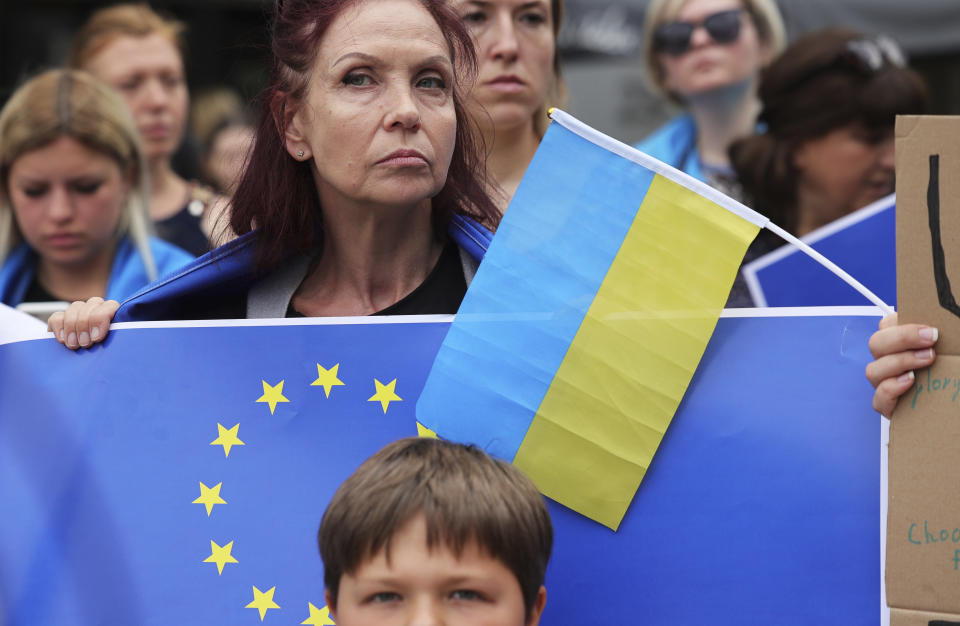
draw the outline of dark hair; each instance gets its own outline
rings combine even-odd
[[[836,129],[853,124],[863,125],[868,132],[892,130],[897,114],[920,114],[926,111],[929,97],[925,84],[917,73],[904,66],[902,57],[898,58],[899,49],[886,37],[867,37],[853,30],[834,28],[808,34],[798,39],[761,74],[759,94],[762,105],[760,120],[766,127],[765,131],[735,142],[730,149],[731,162],[746,193],[756,208],[790,231],[795,206],[798,173],[793,164],[793,152],[804,143],[821,137]],[[875,53],[872,59],[864,58],[864,48]]]
[[[272,36],[273,66],[269,83],[259,100],[260,111],[252,150],[234,196],[230,227],[239,235],[257,228],[260,232],[258,258],[261,268],[271,267],[294,252],[310,250],[320,230],[319,201],[308,161],[300,162],[292,158],[285,149],[284,132],[285,106],[303,98],[307,90],[310,70],[327,28],[344,9],[364,0],[276,0]],[[417,0],[435,19],[447,43],[457,76],[453,91],[454,107],[457,121],[456,142],[445,185],[433,200],[433,226],[437,237],[442,239],[451,216],[454,212],[469,216],[491,227],[499,222],[499,213],[485,189],[486,168],[477,133],[466,111],[460,85],[470,83],[477,70],[476,54],[470,36],[462,22],[443,0]]]
[[[391,539],[399,529],[420,513],[425,517],[428,549],[442,543],[459,556],[467,543],[474,541],[482,551],[506,565],[517,579],[523,596],[527,615],[534,609],[552,548],[553,529],[544,500],[528,477],[512,465],[492,458],[477,447],[426,438],[408,438],[390,444],[365,461],[338,489],[323,516],[318,536],[320,550],[324,565],[324,580],[335,609],[341,576],[354,572],[383,549],[389,557]]]

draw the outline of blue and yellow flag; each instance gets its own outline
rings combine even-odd
[[[685,392],[712,333],[746,249],[767,219],[702,183],[584,125],[563,112],[554,110],[551,124],[516,193],[488,253],[445,340],[417,408],[419,422],[442,437],[476,443],[525,470],[546,495],[610,527],[617,528]]]

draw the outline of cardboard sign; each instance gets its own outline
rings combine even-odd
[[[896,128],[898,291],[900,323],[920,322],[940,328],[937,362],[927,370],[918,371],[915,386],[902,397],[892,419],[889,454],[889,508],[887,532],[886,591],[893,625],[960,623],[960,434],[960,305],[953,291],[960,288],[960,117],[898,116]]]

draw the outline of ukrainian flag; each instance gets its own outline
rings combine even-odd
[[[592,129],[561,111],[553,110],[551,124],[518,189],[486,257],[439,352],[417,408],[418,421],[444,438],[472,442],[524,469],[545,495],[616,530],[687,388],[714,329],[746,249],[768,219],[697,180]]]

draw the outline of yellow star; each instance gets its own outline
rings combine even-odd
[[[218,575],[222,575],[222,571],[226,563],[239,563],[231,554],[233,544],[233,540],[224,546],[220,546],[211,539],[211,555],[206,558],[203,562],[208,563],[216,563],[218,570]]]
[[[367,401],[380,401],[384,414],[386,414],[390,401],[403,401],[395,392],[396,379],[385,385],[375,378],[375,383],[376,393]]]
[[[200,496],[191,503],[199,503],[205,505],[208,517],[210,516],[213,506],[217,504],[226,504],[226,501],[220,497],[220,490],[223,482],[219,483],[212,488],[207,487],[203,482],[199,482],[201,492]]]
[[[329,398],[332,387],[345,385],[338,377],[338,373],[339,363],[335,364],[331,369],[327,370],[317,363],[318,377],[315,381],[311,383],[311,386],[323,386],[326,397]]]
[[[261,621],[263,621],[266,614],[269,609],[278,609],[282,608],[273,601],[273,597],[276,587],[274,586],[265,592],[261,592],[255,585],[253,589],[254,600],[244,608],[256,608],[259,612]]]
[[[246,444],[237,437],[239,424],[237,424],[229,430],[227,429],[218,422],[218,437],[209,444],[212,445],[219,445],[223,446],[225,457],[228,457],[232,446],[237,445],[244,445]]]
[[[290,401],[282,395],[284,381],[282,379],[277,385],[272,386],[262,380],[263,394],[256,402],[265,402],[269,404],[271,415],[273,414],[277,404],[282,402],[285,403]]]
[[[322,626],[334,626],[335,623],[329,614],[329,609],[326,605],[321,609],[317,609],[312,603],[308,603],[309,613],[309,617],[300,623],[303,625]]]
[[[418,437],[425,438],[432,438],[437,439],[438,435],[432,430],[427,428],[418,421],[416,423]]]

